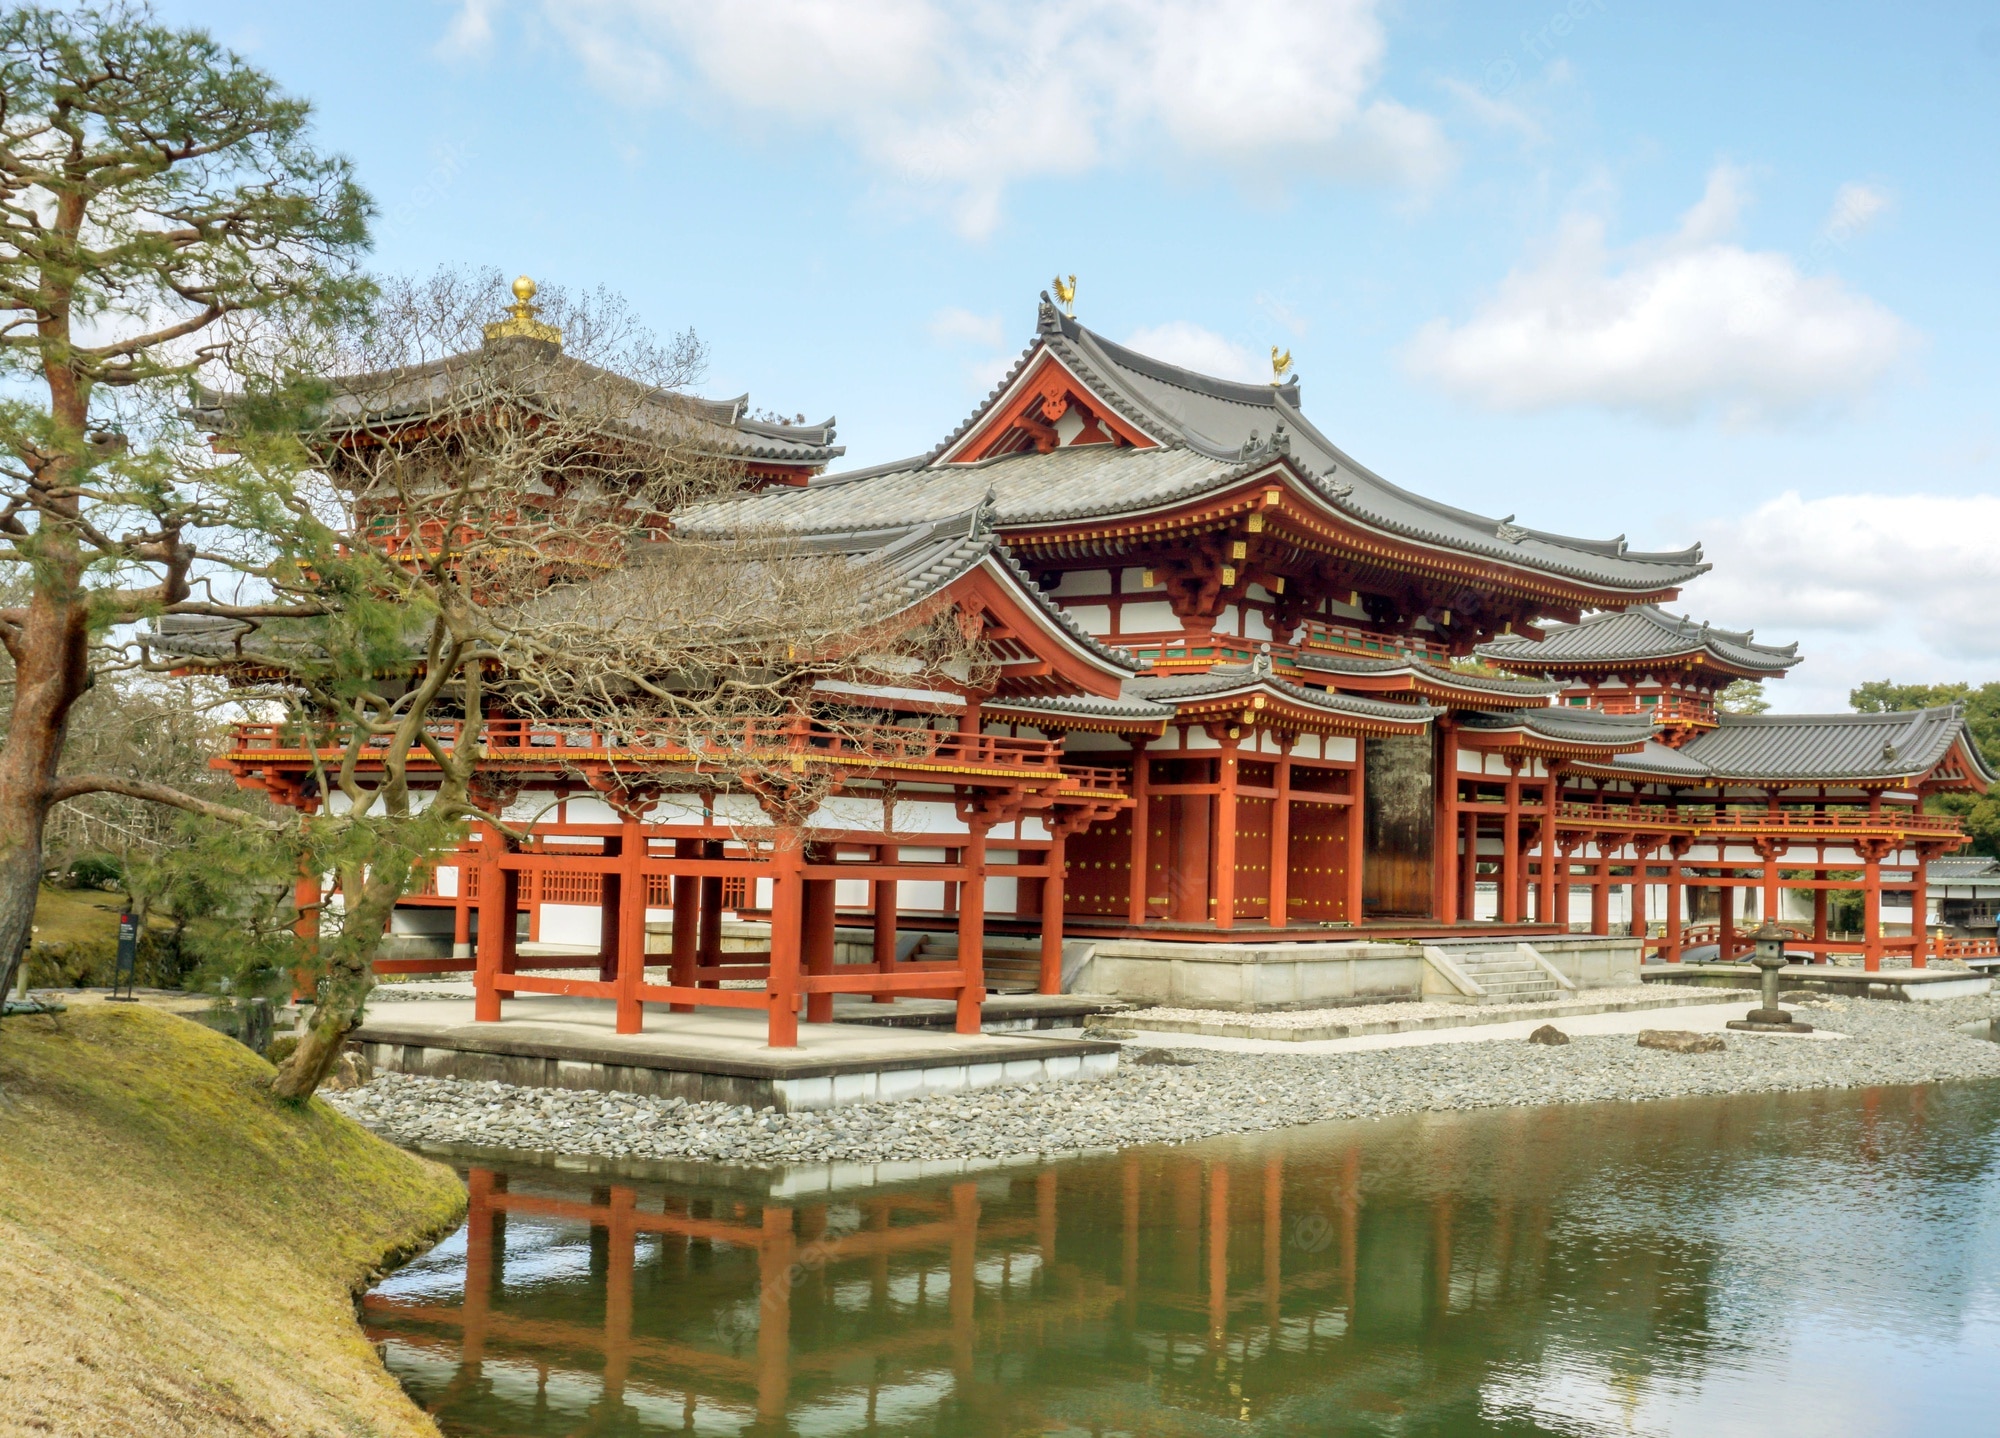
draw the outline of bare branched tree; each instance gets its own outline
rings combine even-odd
[[[673,512],[749,482],[711,408],[685,397],[703,357],[692,335],[656,345],[611,296],[535,295],[521,282],[503,320],[500,276],[445,272],[420,282],[388,284],[309,427],[289,437],[234,418],[257,403],[255,395],[213,396],[207,414],[235,456],[218,479],[239,493],[231,569],[264,585],[269,612],[174,624],[148,645],[155,668],[210,669],[253,682],[245,699],[279,702],[317,760],[312,785],[325,810],[305,824],[307,861],[334,872],[342,903],[321,927],[319,1000],[307,1035],[277,1080],[280,1093],[309,1094],[329,1070],[373,983],[371,962],[395,904],[474,819],[510,831],[480,783],[481,760],[535,718],[603,726],[612,751],[676,745],[700,754],[710,785],[758,791],[782,822],[801,818],[831,782],[800,757],[807,727],[819,739],[875,716],[815,694],[825,681],[974,681],[978,646],[950,616],[926,611],[879,619],[869,578],[852,560],[792,540],[685,541],[672,535]]]

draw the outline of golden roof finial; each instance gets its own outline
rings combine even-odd
[[[1277,346],[1273,345],[1270,350],[1272,373],[1273,377],[1270,382],[1274,387],[1282,385],[1292,365],[1292,353],[1288,348],[1281,354]]]
[[[1056,297],[1063,307],[1065,316],[1073,319],[1075,315],[1074,300],[1076,292],[1077,277],[1073,273],[1067,277],[1067,281],[1059,274],[1053,279],[1052,286]]]
[[[489,343],[504,339],[528,339],[560,348],[562,341],[561,329],[542,322],[537,318],[538,308],[531,302],[539,288],[529,276],[521,275],[512,282],[511,289],[517,302],[509,308],[508,318],[484,325],[484,338]]]

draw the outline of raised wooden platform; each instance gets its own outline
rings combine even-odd
[[[380,1004],[349,1042],[380,1070],[529,1086],[626,1092],[798,1111],[996,1085],[1078,1080],[1106,1076],[1117,1066],[1117,1043],[1023,1033],[967,1035],[880,1023],[804,1024],[796,1049],[766,1047],[764,1017],[757,1011],[706,1009],[688,1015],[648,1011],[643,1033],[615,1034],[613,1008],[597,1000],[538,995],[508,1000],[506,1017],[495,1023],[474,1023],[471,998],[439,998]]]

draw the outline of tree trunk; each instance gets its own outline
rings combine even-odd
[[[55,598],[44,592],[31,600],[16,651],[16,700],[9,722],[4,752],[0,752],[0,993],[9,984],[30,940],[41,876],[43,830],[65,743],[70,712],[86,686],[87,614],[80,598]]]
[[[340,933],[333,941],[321,989],[304,1037],[272,1081],[273,1092],[284,1099],[308,1099],[336,1066],[347,1035],[356,1027],[375,982],[373,960],[403,884],[365,878],[354,884],[343,883],[343,893],[360,892],[359,901],[345,906]]]

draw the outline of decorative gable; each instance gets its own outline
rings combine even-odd
[[[1115,413],[1112,406],[1046,348],[992,404],[942,462],[970,463],[1004,454],[1093,445],[1140,448],[1156,447],[1158,442]]]

